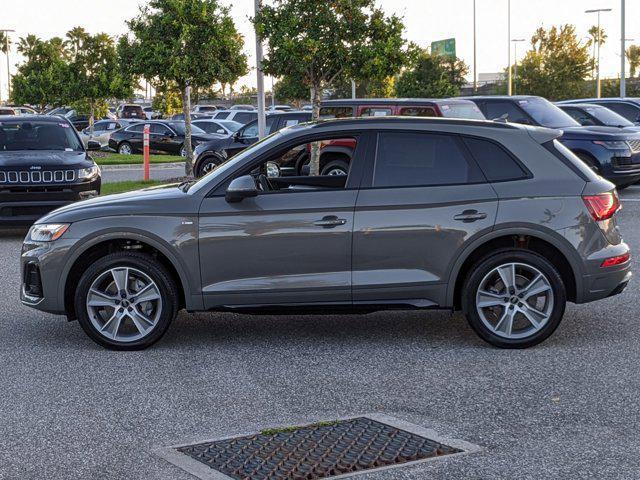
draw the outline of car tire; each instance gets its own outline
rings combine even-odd
[[[124,141],[119,144],[117,149],[117,153],[123,155],[129,155],[133,154],[133,149],[130,143],[125,141]]]
[[[179,151],[179,155],[184,158],[186,158],[186,149],[184,144],[183,143],[180,147]]]
[[[201,160],[196,167],[196,175],[198,178],[203,176],[224,161],[216,155],[211,155]]]
[[[322,168],[321,175],[325,176],[326,175],[348,175],[349,167],[348,163],[342,160],[335,160],[328,163]]]
[[[114,350],[141,350],[149,347],[162,337],[177,314],[179,303],[178,289],[174,280],[165,267],[152,256],[144,253],[129,251],[113,253],[101,258],[89,266],[79,280],[74,299],[75,312],[82,328],[91,339],[104,347]],[[141,296],[136,298],[136,292]]]
[[[560,274],[551,262],[539,254],[526,250],[507,249],[494,252],[477,262],[471,269],[464,283],[462,293],[462,305],[463,311],[472,329],[485,341],[496,347],[514,349],[531,347],[547,339],[557,328],[563,316],[566,304],[566,289]],[[537,295],[526,296],[540,291]]]

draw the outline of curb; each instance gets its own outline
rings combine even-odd
[[[143,170],[143,164],[126,164],[104,165],[99,165],[102,171],[108,171],[131,170]],[[151,164],[150,167],[152,170],[157,169],[165,169],[184,168],[184,162],[176,162],[174,163],[159,163]]]

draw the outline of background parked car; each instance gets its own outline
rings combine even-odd
[[[136,119],[143,120],[147,118],[147,117],[141,105],[135,104],[123,104],[118,107],[116,113],[118,118],[131,119]]]
[[[111,134],[118,129],[123,128],[139,121],[138,120],[124,119],[113,120],[107,119],[109,120],[100,120],[94,124],[93,134],[92,135],[90,126],[87,127],[80,132],[80,136],[86,148],[88,146],[88,142],[92,140],[98,142],[102,150],[108,148],[109,139]]]
[[[267,108],[267,111],[291,111],[295,109],[291,105],[287,105],[272,105]]]
[[[192,120],[197,119],[202,119],[211,118],[211,113],[191,113],[191,116],[190,114]],[[171,116],[171,120],[178,121],[184,121],[186,116],[182,113],[178,113]]]
[[[147,120],[152,120],[159,119],[163,118],[161,112],[154,110],[152,106],[148,106],[143,108],[144,113]]]
[[[244,126],[240,123],[230,120],[224,120],[202,119],[198,119],[192,122],[208,134],[220,134],[226,136],[231,135]]]
[[[212,114],[210,118],[218,120],[232,120],[245,125],[256,120],[257,120],[257,112],[253,111],[243,110],[238,109],[236,110],[219,110]]]
[[[36,110],[30,107],[22,106],[14,106],[12,107],[16,112],[16,114],[21,115],[37,115],[38,113]]]
[[[634,97],[627,97],[623,98],[609,97],[607,98],[593,98],[570,100],[558,102],[558,105],[565,105],[579,103],[583,104],[584,103],[602,105],[617,113],[636,125],[640,125],[640,98]]]
[[[640,126],[638,126],[603,105],[583,103],[585,104],[562,104],[558,103],[557,106],[583,126],[605,126],[622,128],[628,131],[640,131]]]
[[[10,107],[1,107],[0,105],[0,115],[18,115],[18,114],[14,108]]]
[[[462,99],[407,99],[386,98],[382,99],[346,99],[328,100],[321,103],[320,118],[337,118],[398,115],[405,116],[438,117],[475,119],[485,119],[479,108],[472,102]]]
[[[196,106],[192,108],[192,113],[200,113],[211,114],[215,112],[215,111],[219,109],[214,105],[196,105]]]
[[[242,104],[238,104],[231,107],[230,106],[230,110],[236,110],[253,111],[257,109],[252,105]]]
[[[258,141],[258,128],[257,119],[239,129],[234,133],[225,137],[215,139],[199,145],[194,152],[195,158],[194,171],[197,176],[201,176],[207,173],[228,158],[238,153]],[[266,133],[271,134],[283,128],[309,121],[311,117],[311,112],[268,112],[266,116]],[[283,175],[294,174],[295,166],[289,169],[283,169]]]
[[[145,124],[150,124],[150,151],[157,153],[163,153],[186,156],[184,146],[185,132],[185,123],[178,121],[159,121],[155,121],[136,123],[125,128],[117,130],[110,135],[109,142],[109,148],[121,154],[141,153],[143,149],[143,132]],[[195,148],[199,143],[211,141],[215,137],[206,133],[196,126],[192,126],[192,144]]]
[[[468,98],[476,103],[487,118],[517,123],[561,129],[563,133],[560,141],[595,171],[615,183],[620,190],[640,180],[640,133],[626,132],[616,127],[583,127],[565,112],[542,97],[530,96],[478,96]]]

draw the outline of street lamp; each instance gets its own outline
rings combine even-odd
[[[511,42],[513,43],[514,47],[514,79],[513,92],[514,96],[516,94],[516,90],[517,74],[517,63],[518,59],[517,54],[517,43],[526,41],[524,40],[526,39],[512,39]]]
[[[508,77],[507,81],[508,95],[511,96],[512,94],[512,78],[511,55],[511,0],[507,0],[508,14],[507,30],[508,42]]]
[[[476,48],[477,44],[476,29],[476,0],[473,0],[473,90],[475,94],[477,91],[477,65]]]
[[[596,76],[596,97],[599,98],[601,97],[600,72],[600,45],[601,41],[600,34],[600,12],[609,12],[613,9],[608,8],[606,9],[602,8],[600,9],[593,9],[585,10],[585,13],[597,13],[597,35],[596,39],[597,47],[597,53]]]
[[[9,54],[9,32],[15,32],[15,30],[9,29],[0,29],[0,32],[3,32],[5,35],[6,58],[7,66],[7,89],[8,95],[7,99],[10,100],[11,88],[10,65]]]
[[[264,138],[266,129],[265,101],[264,80],[264,75],[262,63],[263,63],[263,52],[261,40],[256,29],[256,61],[257,83],[257,92],[258,114],[257,122],[258,126],[258,136],[260,139]],[[260,0],[254,0],[255,16],[258,17],[260,10]]]
[[[620,97],[623,98],[626,96],[626,76],[625,69],[626,65],[625,60],[626,45],[625,30],[626,23],[625,14],[625,0],[621,0],[621,61],[620,84]]]

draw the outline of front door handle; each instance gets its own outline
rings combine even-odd
[[[469,223],[473,222],[487,218],[487,214],[482,212],[478,212],[477,210],[466,210],[459,214],[455,215],[453,218],[457,221],[461,221],[464,223]]]
[[[344,225],[346,224],[346,219],[342,219],[335,216],[325,216],[320,220],[314,221],[314,225],[323,227],[324,228],[333,228],[337,226]]]

